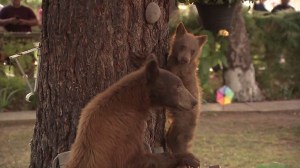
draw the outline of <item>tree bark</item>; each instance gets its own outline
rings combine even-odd
[[[231,32],[229,36],[229,53],[227,54],[227,58],[229,65],[228,69],[225,70],[224,73],[225,84],[229,86],[235,93],[235,99],[240,102],[256,101],[260,101],[264,99],[263,95],[257,85],[255,78],[255,72],[252,61],[252,57],[250,53],[250,47],[248,39],[244,20],[242,10],[242,4],[238,3],[234,9],[234,14],[232,22],[232,28]]]
[[[152,52],[158,56],[159,63],[163,66],[165,62],[164,56],[167,52],[167,42],[168,35],[167,31],[169,15],[169,7],[168,0],[155,0],[161,10],[161,16],[157,23],[152,25],[147,23],[144,15],[147,4],[154,1],[150,0],[125,1],[113,0],[53,0],[43,0],[43,17],[40,65],[38,83],[38,93],[39,103],[37,111],[37,120],[35,126],[34,133],[31,145],[31,168],[41,168],[50,167],[53,159],[56,155],[69,149],[76,135],[76,128],[81,110],[91,98],[108,87],[122,77],[132,71],[141,66],[147,54]],[[151,119],[149,119],[145,138],[150,147],[161,146],[164,144],[164,112],[157,115],[153,114]],[[157,109],[161,112],[164,109]]]

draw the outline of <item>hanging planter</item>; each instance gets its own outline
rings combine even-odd
[[[230,32],[232,19],[234,12],[234,7],[239,3],[245,2],[246,1],[254,3],[254,0],[177,0],[181,3],[190,4],[194,3],[197,8],[200,17],[203,25],[205,29],[209,30],[215,33],[216,33],[220,32],[218,31],[224,29],[229,32]]]
[[[204,29],[209,30],[215,33],[218,33],[219,31],[224,29],[228,31],[229,33],[231,30],[231,25],[233,14],[233,10],[235,6],[235,4],[227,5],[223,4],[217,5],[207,4],[199,3],[195,3],[196,7],[198,11],[199,16],[203,25]]]

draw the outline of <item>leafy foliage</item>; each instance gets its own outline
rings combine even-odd
[[[1,61],[6,60],[5,63],[7,65],[3,65],[3,62],[0,62],[0,74],[1,72],[0,81],[1,94],[0,97],[0,106],[1,110],[25,110],[34,109],[36,106],[36,100],[28,104],[25,100],[25,95],[29,92],[29,88],[27,87],[26,83],[15,62],[13,61],[8,62],[8,57],[11,55],[16,54],[20,52],[25,51],[34,47],[34,43],[37,39],[30,37],[18,37],[13,35],[9,33],[1,34],[0,41],[1,56],[3,56],[7,59],[1,59]],[[28,54],[28,55],[20,57],[18,59],[26,74],[29,76],[30,80],[33,80],[35,66],[33,63],[36,58],[36,54]]]
[[[13,101],[15,101],[16,98],[21,95],[21,92],[24,91],[25,87],[24,83],[23,83],[17,78],[11,78],[1,77],[0,80],[0,112],[9,107]]]
[[[42,4],[42,0],[23,0],[25,1],[21,1],[24,5],[32,7],[36,7]],[[5,5],[12,3],[11,2],[11,0],[0,0],[0,4]]]
[[[10,92],[9,93],[10,88],[8,87],[0,89],[0,112],[2,112],[4,108],[6,108],[11,102],[13,98],[14,94],[17,94],[15,93],[19,91],[18,90],[14,90]]]
[[[228,67],[228,63],[226,57],[226,55],[228,48],[229,43],[227,37],[220,36],[216,36],[211,32],[206,30],[202,30],[200,34],[204,34],[208,36],[208,41],[204,47],[203,47],[201,56],[200,57],[199,72],[198,70],[199,77],[201,80],[201,84],[204,91],[204,98],[208,100],[209,101],[214,101],[215,97],[215,92],[216,88],[220,87],[223,83],[222,69],[225,67]],[[217,80],[218,82],[214,81],[212,80]]]
[[[257,74],[257,80],[266,97],[272,100],[298,98],[300,97],[300,65],[299,67],[300,61],[299,56],[300,50],[299,46],[300,36],[300,13],[278,13],[274,15],[263,15],[259,13],[254,13],[254,15],[245,14],[247,27],[251,44],[251,49]]]
[[[0,4],[4,5],[10,3],[10,0],[0,0]]]
[[[204,4],[215,5],[223,5],[223,4],[227,5],[235,3],[248,1],[249,2],[254,2],[254,0],[177,0],[181,3],[189,4],[196,3]]]
[[[2,60],[6,60],[5,63],[10,65],[14,68],[10,68],[14,75],[20,76],[21,74],[19,70],[14,61],[9,61],[9,56],[25,51],[34,47],[34,43],[38,40],[34,37],[26,36],[22,37],[18,37],[18,34],[5,33],[0,35],[0,49],[2,56],[3,57],[7,58]],[[34,64],[33,64],[35,60],[36,59],[34,54],[28,54],[28,55],[17,58],[19,62],[23,68],[26,74],[32,77],[34,72]],[[5,67],[6,66],[0,65],[0,71],[3,72]]]
[[[30,103],[26,102],[25,99],[26,94],[30,91],[25,82],[24,78],[20,77],[0,77],[0,92],[1,90],[0,97],[0,111],[7,110],[14,110],[12,111],[19,110],[31,110],[36,108],[37,99],[33,99]]]

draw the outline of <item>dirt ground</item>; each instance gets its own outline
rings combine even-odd
[[[194,151],[201,160],[202,168],[208,167],[208,165],[220,164],[224,168],[275,168],[275,166],[263,166],[270,164],[277,164],[277,168],[299,168],[300,162],[300,112],[252,113],[237,112],[233,113],[229,112],[217,112],[213,113],[207,112],[201,114],[200,124],[197,133],[195,141]],[[33,125],[31,124],[5,126],[0,124],[0,168],[19,168],[28,167],[30,155],[30,141],[33,130]]]

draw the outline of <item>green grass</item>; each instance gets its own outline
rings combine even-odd
[[[290,168],[288,166],[280,163],[273,163],[269,164],[262,164],[256,167],[259,168]]]
[[[195,154],[201,159],[201,168],[206,168],[210,165],[214,165],[218,164],[223,168],[299,168],[300,162],[300,113],[226,113],[206,113],[201,116],[199,128],[197,131],[194,149]],[[24,125],[4,126],[0,124],[0,168],[21,168],[28,167],[30,155],[30,141],[33,131],[33,124]]]
[[[29,163],[30,155],[30,147],[29,143],[32,136],[33,126],[31,125],[6,126],[5,127],[1,125],[0,126],[0,168],[24,168],[28,167]]]
[[[297,168],[300,164],[300,119],[299,115],[287,114],[278,114],[277,116],[272,114],[249,114],[245,115],[229,114],[226,116],[222,115],[210,115],[202,118],[200,128],[196,139],[194,151],[202,161],[202,167],[208,167],[208,165],[220,164],[224,168]]]

